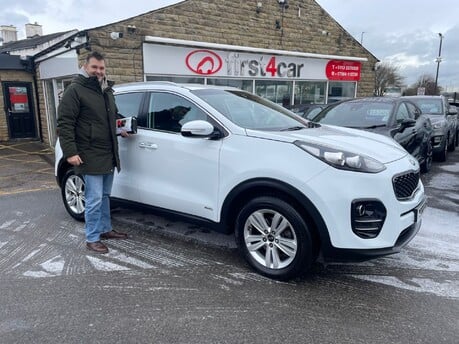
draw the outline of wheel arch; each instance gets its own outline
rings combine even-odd
[[[306,222],[311,228],[313,237],[321,246],[325,243],[330,243],[330,239],[328,231],[324,221],[320,213],[312,202],[302,193],[291,185],[279,180],[267,178],[256,178],[244,182],[234,187],[228,195],[223,203],[221,214],[221,223],[225,228],[227,233],[233,233],[237,213],[248,200],[258,196],[267,196],[271,195],[282,199],[292,205],[301,215]]]
[[[61,187],[62,183],[62,181],[67,171],[72,168],[72,165],[71,165],[63,158],[62,157],[58,164],[57,170],[56,181],[59,187]]]

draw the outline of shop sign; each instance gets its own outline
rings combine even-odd
[[[326,68],[326,75],[329,80],[352,81],[359,81],[361,74],[361,62],[352,61],[332,60],[327,63]]]
[[[146,74],[179,75],[199,75],[205,77],[226,77],[272,79],[295,79],[322,80],[326,79],[335,80],[356,81],[360,80],[360,62],[335,60],[328,60],[320,58],[315,58],[243,52],[174,46],[148,43],[144,45],[144,70]]]
[[[191,51],[186,57],[185,62],[188,69],[197,74],[204,75],[211,75],[217,73],[221,69],[223,64],[222,60],[219,55],[209,50],[201,50],[203,49]]]
[[[226,68],[226,76],[239,76],[283,78],[284,77],[297,78],[301,75],[301,71],[304,67],[304,63],[296,63],[292,61],[285,61],[282,57],[261,55],[256,57],[245,54],[230,52],[223,58],[217,53],[213,51],[200,49],[192,51],[186,55],[185,62],[188,69],[194,73],[205,76],[215,74],[221,70],[224,60]]]

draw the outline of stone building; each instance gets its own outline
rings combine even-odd
[[[105,55],[107,62],[107,75],[117,83],[151,80],[159,80],[202,83],[234,86],[251,91],[288,107],[293,107],[308,103],[325,103],[348,97],[373,95],[374,88],[376,57],[369,52],[313,0],[262,0],[258,1],[210,0],[185,0],[169,6],[114,23],[77,32],[60,43],[35,55],[34,59],[37,82],[37,99],[39,118],[42,128],[41,139],[52,146],[56,139],[55,129],[59,96],[83,62],[89,51],[99,51]]]
[[[37,130],[38,123],[36,115],[37,111],[37,104],[34,97],[36,90],[33,72],[30,60],[19,57],[6,54],[0,54],[0,104],[4,104],[0,109],[0,142],[18,138],[36,138],[40,136]]]
[[[34,24],[26,24],[27,39],[17,41],[15,37],[0,44],[0,142],[18,139],[37,139],[43,137],[42,129],[42,125],[48,123],[45,121],[41,121],[38,110],[37,82],[34,65],[34,56],[44,50],[53,46],[69,36],[72,36],[77,30],[46,35],[41,35],[41,26]],[[11,32],[12,27],[7,27]]]

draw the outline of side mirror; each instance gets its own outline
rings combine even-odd
[[[404,119],[400,124],[400,131],[402,131],[406,129],[406,128],[413,127],[416,125],[416,120],[408,118],[409,119]]]
[[[201,137],[217,138],[215,133],[219,133],[218,129],[214,128],[214,126],[208,122],[203,120],[194,120],[184,124],[181,128],[181,134],[186,137]]]
[[[449,109],[448,114],[450,115],[454,115],[458,114],[458,111],[456,106],[450,106]]]

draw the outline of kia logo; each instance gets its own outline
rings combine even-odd
[[[208,50],[195,50],[186,55],[186,64],[189,69],[194,72],[201,75],[211,75],[217,73],[222,67],[222,60],[220,56],[213,52]]]

